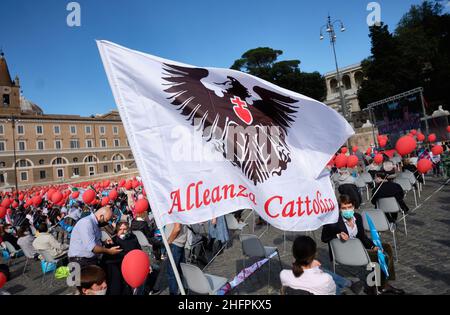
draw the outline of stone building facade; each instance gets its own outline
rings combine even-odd
[[[16,174],[19,187],[64,182],[68,180],[104,174],[116,174],[128,169],[134,169],[136,166],[118,111],[112,111],[106,114],[87,117],[83,117],[76,115],[62,115],[44,114],[41,108],[20,95],[20,82],[17,76],[13,82],[4,56],[0,53],[0,94],[2,102],[0,110],[0,189],[14,187]]]

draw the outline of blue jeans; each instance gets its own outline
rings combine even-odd
[[[173,257],[179,273],[180,275],[182,274],[180,264],[185,262],[185,251],[184,247],[179,247],[171,243],[170,247]],[[168,281],[169,289],[169,293],[172,295],[177,295],[178,293],[178,285],[176,280],[175,275],[169,260],[167,260],[168,265],[167,270]]]
[[[352,285],[352,283],[351,281],[332,272],[324,269],[321,269],[325,272],[331,275],[336,285],[336,295],[341,295],[343,289]]]

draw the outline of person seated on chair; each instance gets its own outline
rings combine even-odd
[[[106,295],[107,289],[108,288],[106,280],[106,275],[104,270],[98,266],[94,265],[89,265],[82,268],[80,272],[80,284],[77,289],[76,295]]]
[[[156,260],[161,260],[161,252],[162,242],[155,236],[156,224],[152,227],[152,222],[149,222],[145,219],[148,219],[148,213],[149,212],[146,211],[136,214],[135,218],[131,222],[131,231],[138,231],[142,232],[152,246],[154,256],[155,256]]]
[[[66,254],[68,250],[68,245],[64,245],[58,242],[52,234],[48,233],[48,227],[47,223],[43,222],[38,226],[38,234],[36,238],[32,244],[34,248],[38,251],[47,251],[53,258],[57,258],[62,256]]]
[[[349,196],[341,195],[339,198],[339,202],[340,214],[337,223],[325,225],[323,228],[321,238],[324,243],[328,243],[332,240],[337,238],[344,242],[350,239],[359,239],[369,254],[371,261],[378,262],[378,249],[373,242],[366,234],[364,229],[362,216],[354,211],[355,209],[354,203]],[[393,251],[390,244],[382,243],[383,248],[383,252],[386,256],[386,260],[388,265],[389,278],[387,280],[383,272],[381,272],[381,294],[405,294],[403,290],[392,287],[388,282],[388,280],[395,280],[395,273]],[[330,249],[330,258],[333,259],[332,255]]]
[[[384,171],[377,172],[375,176],[375,182],[376,184],[372,192],[372,198],[371,200],[372,204],[376,206],[378,199],[385,198],[394,197],[397,201],[400,207],[405,213],[409,211],[409,209],[404,200],[405,194],[402,187],[398,184],[393,181],[395,177],[395,172],[389,168],[386,169],[388,170]],[[397,213],[386,213],[389,222],[394,223],[397,221],[398,215]]]
[[[293,243],[292,252],[295,260],[290,270],[282,270],[280,274],[280,278],[282,286],[281,292],[284,296],[287,287],[296,290],[305,291],[315,295],[332,295],[341,294],[344,287],[352,287],[356,290],[356,282],[354,285],[351,281],[325,270],[321,269],[321,263],[315,259],[317,254],[317,246],[314,240],[308,236],[298,236]]]
[[[17,242],[24,252],[28,253],[31,255],[33,255],[35,260],[39,260],[38,259],[39,254],[36,251],[32,244],[35,239],[35,238],[31,233],[29,226],[21,226],[17,231],[18,240]]]
[[[2,238],[2,242],[9,242],[16,250],[20,250],[20,247],[17,242],[19,240],[18,239],[15,234],[15,231],[12,225],[10,224],[5,224],[3,227],[3,231],[1,228],[0,231],[0,238]]]
[[[423,184],[423,179],[422,175],[418,172],[417,167],[412,163],[410,159],[406,158],[403,161],[403,165],[402,169],[403,171],[407,170],[411,172],[415,177],[417,181]]]

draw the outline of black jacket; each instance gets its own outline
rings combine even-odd
[[[379,199],[384,198],[395,197],[400,206],[403,211],[409,211],[408,207],[404,201],[404,192],[402,187],[398,184],[391,181],[387,181],[382,184],[380,188],[378,184],[373,190],[374,196],[373,194],[372,203],[374,205],[376,205],[376,203]]]
[[[344,232],[348,235],[348,231],[344,222],[342,215],[339,215],[338,223],[333,224],[329,224],[324,226],[322,232],[322,236],[321,238],[323,242],[328,243],[333,239],[337,238],[337,234]],[[362,217],[359,213],[355,213],[354,216],[356,220],[356,224],[358,232],[356,237],[362,242],[363,246],[367,249],[371,249],[374,245],[371,239],[365,234]],[[331,258],[331,252],[330,255]]]

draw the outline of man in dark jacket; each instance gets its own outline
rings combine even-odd
[[[366,234],[364,229],[362,216],[358,213],[354,213],[355,207],[354,202],[348,195],[340,195],[339,202],[340,214],[337,223],[325,225],[323,228],[321,238],[323,242],[328,243],[333,239],[337,238],[344,242],[350,239],[359,239],[367,251],[370,257],[372,262],[378,262],[378,250],[380,250]],[[388,280],[395,280],[395,274],[393,252],[392,248],[390,244],[382,243],[383,249],[387,259],[389,277],[386,277],[383,272],[381,275],[381,286],[380,290],[382,294],[392,294],[401,295],[405,293],[403,290],[392,287],[388,282]],[[330,258],[332,258],[331,251],[330,249]]]
[[[400,207],[405,213],[409,211],[409,209],[404,200],[404,196],[405,194],[402,187],[398,184],[393,181],[393,175],[385,172],[377,172],[375,176],[375,180],[376,184],[372,192],[373,197],[371,201],[373,205],[376,205],[379,199],[384,198],[395,197]],[[387,217],[390,222],[393,223],[397,222],[398,214],[397,213],[386,213]]]

